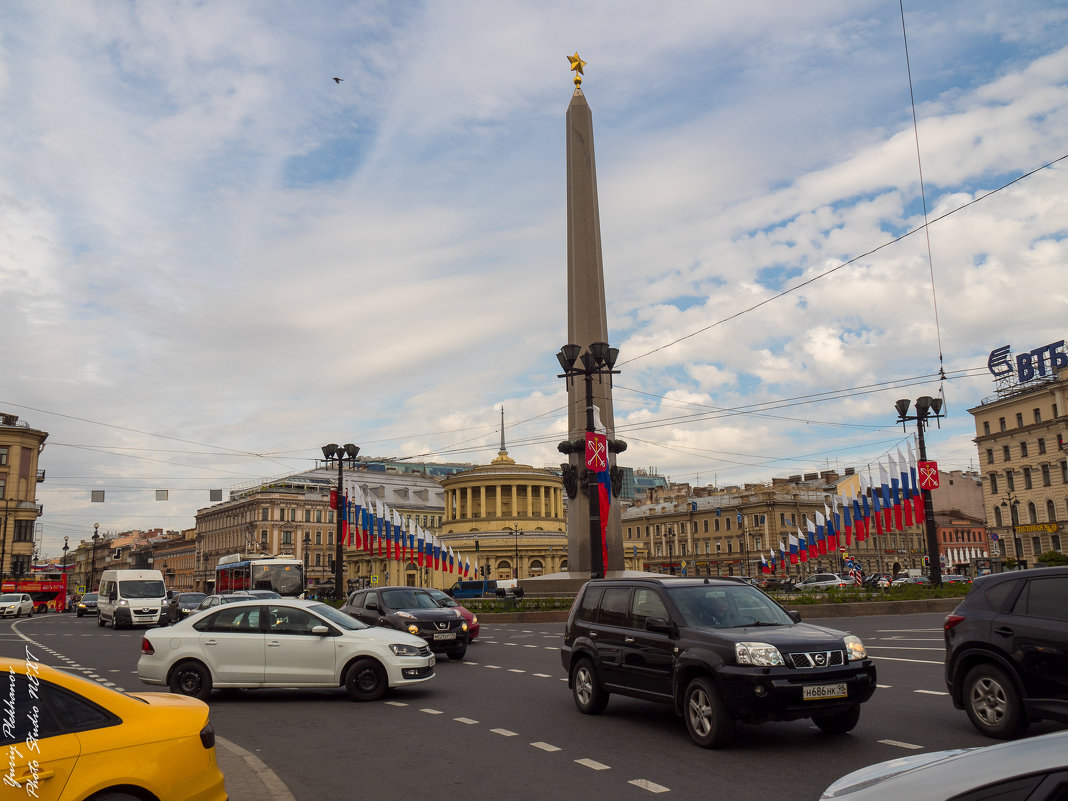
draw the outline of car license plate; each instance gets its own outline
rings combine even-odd
[[[454,640],[456,636],[455,632],[434,632],[434,640]]]
[[[803,700],[818,700],[832,698],[843,698],[848,697],[847,687],[846,683],[838,683],[834,684],[810,685],[803,685]]]
[[[429,662],[428,666],[433,667],[436,663],[436,658],[434,654],[431,654],[429,658]]]

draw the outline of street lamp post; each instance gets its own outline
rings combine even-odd
[[[321,449],[327,463],[336,460],[338,467],[337,506],[335,518],[336,527],[335,536],[334,580],[335,586],[334,597],[339,600],[345,597],[345,591],[343,585],[344,575],[342,530],[343,480],[343,466],[346,461],[350,466],[355,467],[360,447],[350,443],[340,447],[335,444],[324,445]]]
[[[907,421],[915,420],[917,424],[919,457],[920,461],[927,461],[924,433],[931,420],[941,419],[942,398],[921,395],[915,402],[915,414],[908,415],[910,403],[909,399],[901,399],[896,402],[895,407],[898,413],[898,421],[904,426]],[[939,586],[942,582],[940,558],[931,494],[929,489],[921,488],[921,493],[924,501],[926,545],[929,559],[930,579],[932,585]]]
[[[309,550],[311,542],[310,532],[306,531],[304,534],[302,543],[303,547],[303,565],[304,569],[303,584],[307,587],[309,566]]]
[[[67,600],[70,595],[69,579],[66,568],[67,560],[67,555],[69,547],[69,537],[64,535],[64,543],[62,547],[62,567],[63,583],[65,588],[64,595],[62,602],[63,611],[69,611]]]
[[[514,538],[514,560],[513,579],[519,579],[519,557],[518,544],[519,534],[522,529],[517,525],[513,525],[511,526],[502,526],[506,530],[512,531]]]
[[[570,381],[579,376],[585,378],[586,422],[586,434],[596,433],[593,397],[593,379],[596,375],[602,382],[607,375],[611,386],[611,376],[620,372],[613,369],[620,351],[603,342],[594,342],[583,352],[580,345],[570,344],[564,345],[556,355],[564,372],[556,376]],[[604,578],[606,567],[602,543],[600,503],[594,477],[590,476],[585,488],[588,496],[590,561],[591,578]],[[606,450],[620,452],[626,447],[624,442],[612,442]],[[575,443],[568,443],[567,452],[576,452]],[[608,452],[603,454],[606,471],[608,468]],[[558,449],[565,453],[562,442]],[[582,364],[576,367],[576,358]],[[584,443],[579,452],[585,452]]]
[[[1013,550],[1013,557],[1018,563],[1022,554],[1022,549],[1020,541],[1017,535],[1018,510],[1020,502],[1013,493],[1006,493],[1001,499],[1000,506],[1008,511],[1010,526],[1012,534]]]
[[[91,568],[88,584],[87,582],[87,591],[92,591],[93,583],[95,576],[95,562],[97,545],[99,538],[98,530],[100,523],[94,523],[94,533],[92,537],[93,544]]]

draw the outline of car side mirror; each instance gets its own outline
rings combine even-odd
[[[454,597],[454,590],[450,589],[445,590],[445,592],[450,598]]]
[[[800,611],[796,610],[791,610],[787,613],[796,624],[802,622],[801,615]]]
[[[117,593],[115,592],[111,592],[108,596],[108,600],[113,602],[117,600]]]
[[[667,619],[658,617],[651,617],[646,619],[645,624],[646,630],[653,632],[670,633],[671,627]]]
[[[324,625],[317,625],[312,627],[311,634],[317,636],[324,636],[328,635],[329,631],[328,627]]]
[[[378,603],[374,601],[370,601],[366,603],[365,608],[369,610],[378,610],[379,608]]]

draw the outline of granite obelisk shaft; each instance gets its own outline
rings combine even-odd
[[[592,342],[609,342],[608,338],[595,163],[592,113],[580,88],[576,88],[566,115],[567,143],[567,247],[568,343],[580,345],[584,352]],[[591,564],[590,527],[587,490],[580,483],[579,494],[568,502],[568,571],[589,574]],[[586,390],[583,378],[576,378],[568,388],[569,416],[569,440],[583,439],[586,429]],[[613,497],[607,527],[607,572],[624,570],[620,507],[617,498]],[[593,379],[594,401],[610,440],[615,437],[611,387],[608,376]],[[581,476],[585,459],[583,452],[569,455],[570,463]],[[615,464],[615,455],[610,457],[610,466]]]

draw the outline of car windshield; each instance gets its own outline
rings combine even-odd
[[[21,594],[9,593],[4,594],[0,595],[0,602],[15,602],[20,601],[22,597]]]
[[[176,597],[179,604],[184,605],[188,604],[195,605],[200,603],[206,596],[202,593],[183,593]]]
[[[357,630],[369,628],[369,626],[334,608],[325,604],[319,604],[308,607],[309,610],[327,619],[341,628],[348,630]]]
[[[383,602],[389,608],[402,610],[415,609],[431,609],[438,608],[438,604],[427,592],[407,589],[397,589],[393,590],[387,590],[381,593]]]
[[[122,597],[129,598],[161,598],[165,597],[165,590],[163,580],[143,579],[137,580],[125,580],[119,582],[120,593]]]
[[[439,590],[427,590],[426,592],[437,602],[439,606],[450,608],[461,606],[443,591]]]
[[[98,599],[98,595],[96,592],[86,593],[86,594],[82,596],[82,601],[95,601]]]
[[[747,585],[735,585],[727,586],[710,584],[668,588],[668,593],[682,614],[687,627],[722,628],[769,625],[791,625],[795,622],[781,607],[757,589]]]

